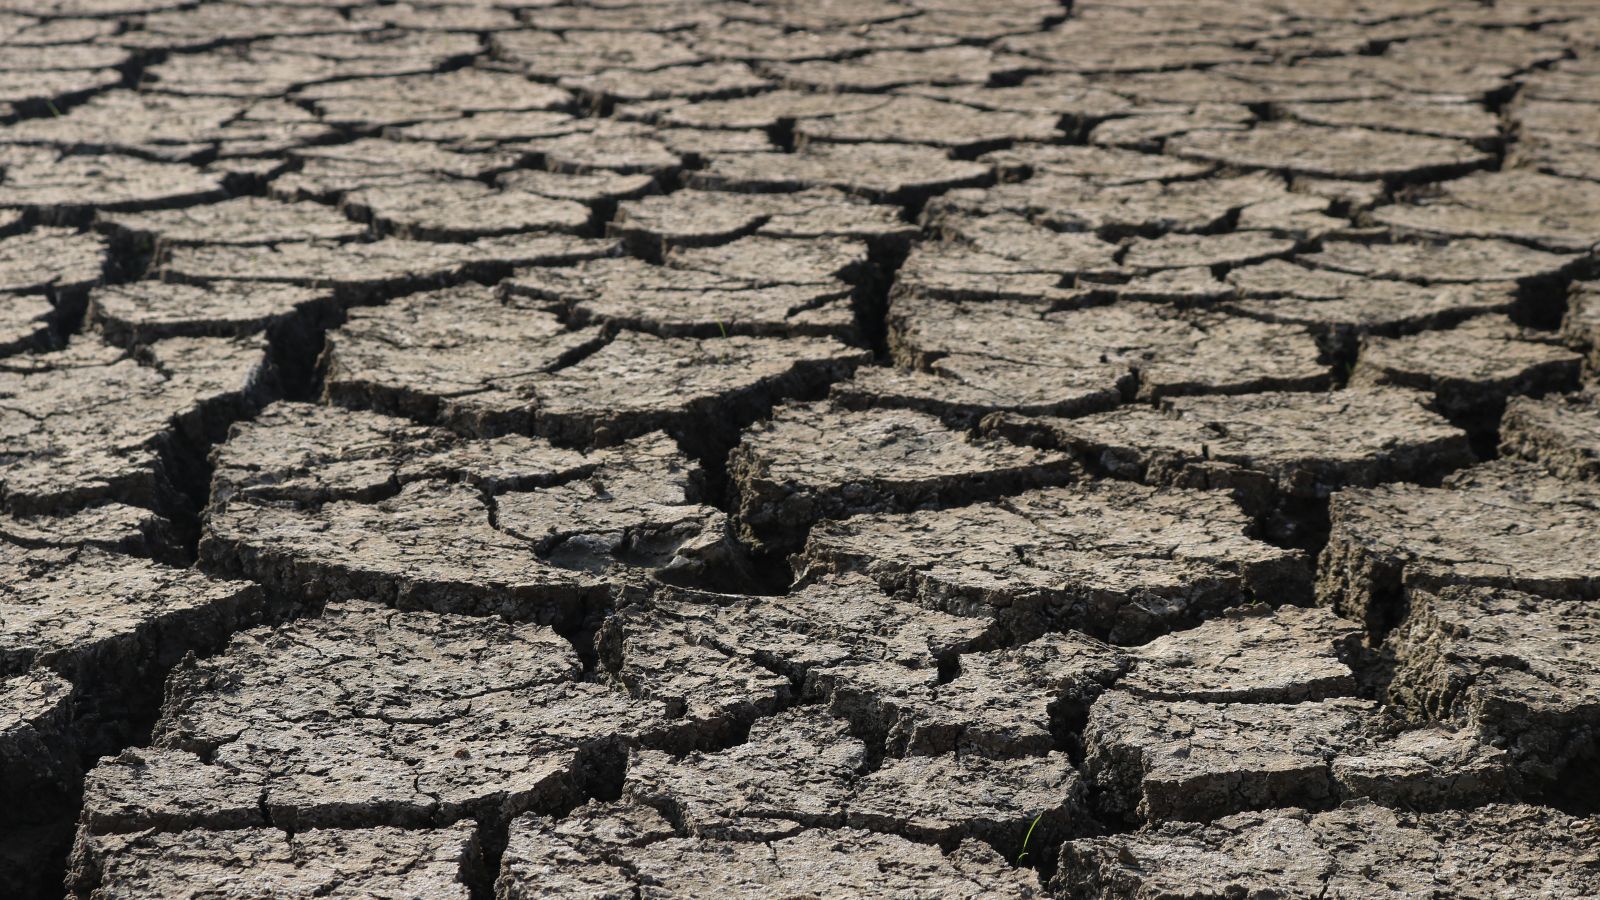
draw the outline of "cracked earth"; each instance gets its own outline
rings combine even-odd
[[[1600,6],[1575,0],[0,0],[0,896],[17,900],[312,897],[471,900],[542,898],[1575,898],[1600,896]]]

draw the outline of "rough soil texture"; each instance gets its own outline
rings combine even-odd
[[[880,898],[1591,897],[1600,891],[1600,237],[1600,11],[1580,0],[1355,0],[1219,3],[1095,0],[605,0],[0,0],[0,898],[325,897],[462,900],[855,896]]]

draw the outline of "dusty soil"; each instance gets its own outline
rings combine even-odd
[[[983,0],[336,0],[0,0],[0,897],[141,898],[931,897],[1179,898],[1600,896],[1600,10],[1585,0]]]

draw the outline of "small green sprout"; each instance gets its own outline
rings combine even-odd
[[[728,338],[728,332],[722,321],[718,319],[717,324],[722,338]]]
[[[1043,815],[1043,812],[1033,818],[1022,842],[1021,850],[1015,861],[1019,864],[1028,856],[1028,846],[1032,836]]]

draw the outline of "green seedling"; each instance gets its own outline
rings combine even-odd
[[[1021,864],[1028,855],[1028,846],[1032,836],[1037,826],[1042,818],[1043,812],[1033,818],[1022,842],[1021,849],[1016,859],[1017,864]]]

